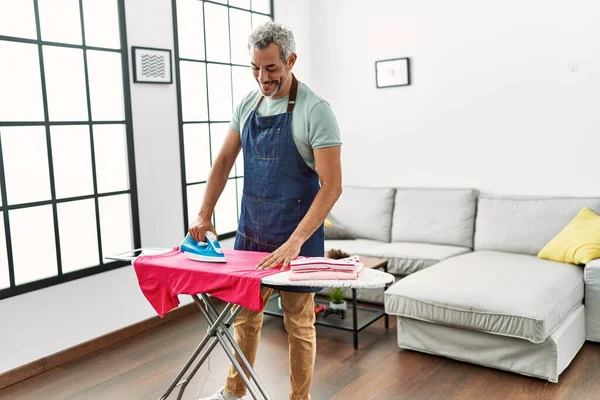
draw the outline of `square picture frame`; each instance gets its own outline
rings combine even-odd
[[[411,84],[410,69],[410,59],[406,57],[404,58],[399,58],[380,60],[375,62],[376,84],[376,88],[386,88],[403,86],[407,86]]]
[[[173,84],[172,69],[172,57],[170,49],[166,49],[132,46],[132,61],[133,67],[134,83]]]

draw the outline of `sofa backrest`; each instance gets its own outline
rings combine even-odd
[[[397,188],[392,223],[392,242],[417,242],[458,246],[472,248],[478,190],[473,189],[431,188]]]
[[[600,198],[562,197],[515,197],[495,196],[480,194],[478,202],[475,230],[475,250],[493,250],[535,255],[574,218],[581,209],[586,206],[600,214]]]
[[[391,188],[377,188],[348,186],[344,186],[342,194],[333,207],[330,213],[331,217],[343,225],[346,230],[354,237],[390,242],[391,238],[391,224],[395,189]]]

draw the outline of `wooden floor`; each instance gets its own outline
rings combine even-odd
[[[399,349],[396,344],[395,318],[390,318],[390,329],[386,331],[382,320],[360,332],[358,351],[353,350],[351,333],[318,326],[318,349],[312,393],[313,400],[384,399],[600,399],[600,344],[587,343],[569,367],[561,376],[558,384],[424,354]],[[23,400],[79,399],[86,400],[138,400],[159,399],[162,394],[198,343],[207,326],[200,313],[188,316],[100,352],[24,381],[0,391],[0,399]],[[256,368],[273,400],[287,399],[288,386],[287,337],[280,318],[266,316]],[[227,357],[219,347],[210,358],[210,374],[207,366],[203,366],[187,388],[183,399],[195,399],[199,393],[208,396],[224,383],[228,365]],[[168,399],[175,399],[177,395],[172,394]]]

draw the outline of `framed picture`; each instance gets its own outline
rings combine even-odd
[[[395,58],[397,59],[392,59],[376,61],[375,65],[376,73],[376,84],[377,88],[384,88],[410,85],[410,67],[409,58]]]
[[[133,46],[132,49],[133,71],[134,77],[134,83],[147,83],[170,84],[173,82],[172,78],[171,63],[171,50],[167,49],[159,49]]]

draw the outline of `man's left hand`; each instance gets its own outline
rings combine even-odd
[[[289,267],[290,261],[294,260],[299,254],[302,244],[299,242],[290,238],[290,239],[272,253],[264,258],[256,267],[258,270],[266,270],[276,268],[281,266],[281,270],[287,270]]]

